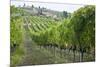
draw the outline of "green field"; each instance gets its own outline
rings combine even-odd
[[[59,20],[55,19],[55,18],[38,15],[29,15],[29,13],[25,11],[25,9],[20,8],[12,6],[11,7],[10,32],[10,38],[11,58],[11,66],[13,67],[17,66],[34,65],[53,64],[68,63],[84,62],[95,61],[95,6],[89,5],[80,8],[69,16],[62,18]]]

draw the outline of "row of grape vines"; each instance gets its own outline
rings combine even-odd
[[[24,52],[25,51],[21,49],[23,49],[23,29],[24,31],[22,24],[23,26],[23,18],[20,16],[11,16],[10,22],[11,20],[10,25],[10,46],[11,50],[10,48],[11,55],[10,60],[11,58],[11,67],[13,67],[17,64],[18,64],[21,59],[22,59]]]
[[[11,59],[14,59],[15,62],[12,61],[12,64],[17,63],[19,57],[18,56],[21,56],[19,52],[23,52],[15,48],[22,46],[23,30],[23,26],[25,29],[30,35],[32,39],[36,44],[36,45],[40,47],[40,49],[44,48],[50,51],[53,50],[54,50],[52,54],[54,54],[54,56],[59,55],[56,53],[60,53],[61,58],[62,56],[66,57],[66,56],[70,55],[71,58],[67,58],[66,60],[68,60],[68,59],[74,62],[93,61],[95,60],[95,10],[94,6],[89,5],[91,6],[86,6],[81,8],[75,12],[74,12],[70,18],[62,19],[64,20],[58,21],[54,20],[54,19],[41,16],[29,16],[15,17],[11,17],[11,39],[10,37],[11,45],[11,51],[15,51],[14,56],[12,55]],[[16,56],[18,57],[17,59],[14,57]],[[16,51],[14,50],[18,50]],[[72,56],[74,57],[71,57]]]
[[[29,17],[25,18],[28,20],[28,28],[31,34],[32,39],[41,47],[41,46],[49,48],[52,48],[53,47],[55,51],[56,48],[60,50],[61,51],[65,50],[69,50],[70,53],[70,49],[73,53],[73,57],[74,56],[73,60],[76,61],[75,58],[76,55],[75,55],[78,51],[79,55],[79,60],[77,61],[88,61],[83,59],[85,54],[91,54],[91,51],[93,55],[91,56],[94,56],[94,44],[95,46],[94,41],[95,41],[94,34],[93,32],[95,19],[94,18],[94,6],[87,6],[83,8],[80,8],[77,12],[76,11],[70,19],[69,18],[59,22],[49,19],[42,17],[32,16],[34,17]],[[74,23],[78,23],[79,21],[79,28],[76,24]],[[91,30],[89,30],[90,28],[88,29],[88,27],[91,27]],[[89,37],[92,40],[88,40]],[[91,11],[90,12],[90,13],[87,12]],[[91,18],[89,17],[90,15],[91,17]],[[88,30],[86,30],[87,27]],[[87,57],[85,57],[85,58],[89,58]],[[91,59],[94,60],[94,58]],[[78,19],[80,20],[75,20]],[[90,24],[88,23],[91,22]],[[87,37],[88,35],[88,39]],[[91,60],[90,58],[89,60]],[[83,24],[80,24],[81,23]],[[83,35],[80,35],[81,34]]]

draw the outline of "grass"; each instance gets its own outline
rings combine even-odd
[[[10,56],[11,62],[10,61],[11,67],[17,67],[15,66],[21,62],[19,61],[23,58],[24,52],[24,50],[22,46],[18,46],[20,47],[17,47],[15,51],[12,53],[11,54],[11,58]]]

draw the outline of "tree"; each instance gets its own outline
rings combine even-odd
[[[68,15],[67,11],[63,11],[63,17],[66,18],[68,17]]]
[[[32,5],[32,8],[34,8],[34,5]]]
[[[77,39],[78,43],[78,48],[80,49],[76,49],[80,51],[80,61],[83,61],[84,52],[86,52],[87,48],[90,50],[92,46],[93,48],[95,44],[95,29],[94,31],[95,27],[95,7],[93,6],[86,6],[81,8],[75,12],[74,13],[70,21],[70,22],[72,25],[72,29],[74,30],[76,39]]]
[[[38,14],[41,15],[42,15],[42,10],[39,5]]]
[[[23,7],[26,7],[26,4],[24,3]]]

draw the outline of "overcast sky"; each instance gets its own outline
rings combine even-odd
[[[72,0],[22,0],[20,1],[20,0],[17,1],[13,0],[11,1],[11,5],[19,6],[19,5],[23,6],[24,2],[27,6],[31,6],[33,4],[35,7],[39,7],[40,6],[40,7],[44,7],[48,9],[51,9],[51,10],[56,10],[56,11],[68,11],[68,12],[71,12],[71,13],[78,9],[81,7],[85,6],[85,4],[89,4],[90,5],[90,4],[94,4],[94,2],[91,2],[95,0],[92,0],[90,1],[90,0],[87,0],[87,2],[83,2],[83,3],[81,3],[82,1],[80,0],[80,3],[79,3],[79,0],[73,0],[73,1]],[[33,2],[29,2],[29,1],[33,1]],[[25,2],[25,1],[28,1],[28,2]],[[36,1],[38,1],[37,3]],[[87,2],[89,2],[87,3]],[[86,0],[85,0],[86,1]],[[71,1],[72,1],[72,2]],[[44,3],[45,2],[45,3]],[[48,3],[49,2],[49,3]]]

